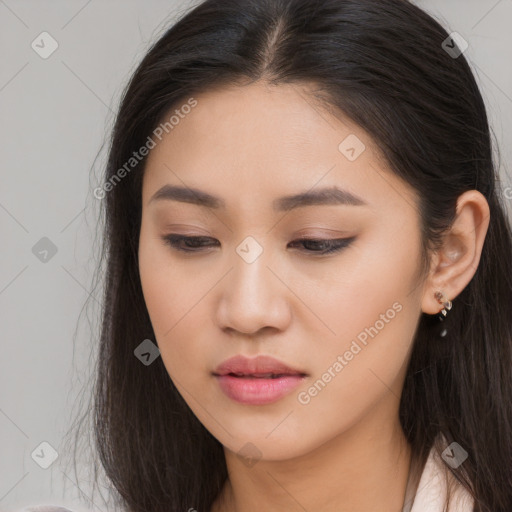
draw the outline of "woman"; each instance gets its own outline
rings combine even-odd
[[[94,412],[96,442],[100,460],[123,510],[241,512],[257,510],[510,512],[512,505],[512,319],[511,229],[504,212],[484,103],[458,40],[418,7],[404,0],[205,0],[170,28],[145,56],[126,89],[116,121],[104,183],[95,192],[106,208],[105,250],[108,260]]]

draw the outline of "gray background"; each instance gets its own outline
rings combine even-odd
[[[0,511],[16,510],[31,504],[56,503],[78,510],[102,510],[101,502],[90,503],[87,482],[83,479],[78,490],[68,462],[69,450],[64,441],[82,386],[86,385],[91,364],[91,330],[97,328],[100,287],[94,288],[93,273],[96,262],[94,247],[99,202],[91,194],[98,184],[106,151],[99,151],[111,126],[121,90],[149,46],[172,21],[196,2],[115,0],[47,1],[0,0],[1,66],[0,70],[1,158],[0,221],[2,242],[0,278],[0,324],[2,328],[0,367]],[[465,54],[477,75],[501,152],[503,188],[510,187],[510,164],[512,156],[509,133],[512,127],[512,0],[426,0],[415,2],[442,22],[451,31],[458,31],[470,44]],[[48,59],[42,59],[30,45],[44,31],[48,31],[60,46]],[[57,450],[58,458],[48,469],[43,469],[31,458],[34,451],[47,458],[50,450],[38,448],[44,440]],[[51,246],[46,237],[57,252],[34,254]],[[91,293],[93,298],[87,312],[82,307]]]

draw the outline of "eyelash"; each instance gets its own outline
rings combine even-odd
[[[349,246],[356,237],[350,237],[352,238],[338,239],[327,239],[301,238],[293,241],[292,244],[316,243],[328,245],[328,248],[322,251],[308,250],[304,251],[316,255],[321,255],[332,254],[340,251]],[[175,250],[186,253],[194,253],[201,252],[201,249],[197,247],[193,248],[185,249],[179,246],[180,242],[184,241],[186,242],[195,241],[200,243],[200,246],[204,247],[203,241],[214,240],[210,237],[196,236],[192,236],[174,235],[172,234],[162,237],[164,244],[171,246]]]

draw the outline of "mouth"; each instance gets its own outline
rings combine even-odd
[[[251,359],[241,355],[237,355],[221,363],[212,374],[215,378],[224,394],[233,401],[243,404],[252,405],[261,405],[268,404],[278,401],[303,382],[308,375],[299,369],[293,368],[281,361],[269,356],[261,355]]]

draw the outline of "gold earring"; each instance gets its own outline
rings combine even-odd
[[[450,310],[452,307],[452,302],[446,298],[442,292],[438,291],[434,294],[439,303],[443,305],[443,309],[440,311],[440,315],[441,313],[445,318],[447,315],[447,310]]]

